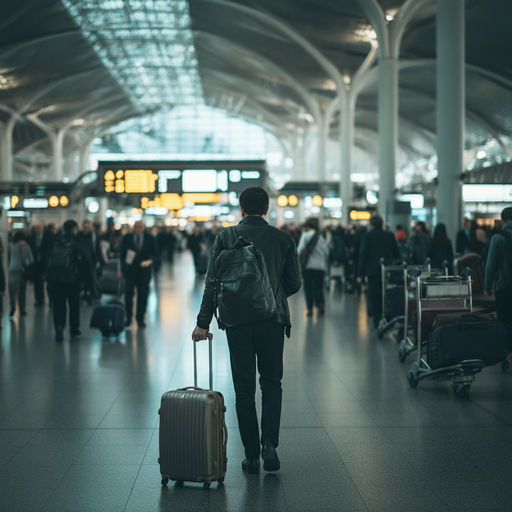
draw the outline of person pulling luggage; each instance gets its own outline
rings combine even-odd
[[[218,309],[219,326],[225,329],[229,346],[232,372],[236,398],[236,409],[240,433],[245,451],[245,459],[242,463],[242,469],[252,474],[259,474],[261,453],[266,471],[278,471],[281,465],[276,450],[279,440],[282,394],[284,335],[290,336],[291,323],[287,298],[299,290],[302,283],[297,251],[291,234],[271,226],[264,219],[269,209],[269,197],[266,191],[259,187],[249,187],[242,192],[239,199],[242,221],[235,227],[228,228],[219,233],[214,242],[201,305],[192,339],[198,341],[206,339],[214,312]],[[256,381],[256,366],[259,373],[262,398],[261,435],[255,405]],[[242,259],[244,263],[244,274],[236,273]],[[224,279],[229,273],[233,279]]]

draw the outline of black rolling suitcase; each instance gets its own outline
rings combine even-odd
[[[124,330],[125,322],[125,306],[119,298],[121,291],[121,286],[122,280],[117,280],[116,296],[117,298],[107,304],[101,304],[95,307],[92,314],[90,322],[90,327],[99,329],[105,337],[117,335]]]
[[[501,323],[492,321],[486,315],[466,314],[452,320],[448,323],[443,323],[443,315],[433,323],[439,326],[429,334],[427,348],[428,365],[433,369],[445,367],[470,359],[482,359],[487,366],[497,364],[507,357],[506,338],[505,328]]]
[[[112,295],[121,293],[123,289],[123,284],[122,279],[120,280],[118,276],[119,258],[113,258],[104,266],[102,270],[102,274],[98,282],[98,286],[100,293],[105,294],[112,294]]]
[[[208,489],[213,481],[224,482],[227,466],[226,448],[227,442],[227,430],[225,422],[225,408],[223,394],[213,391],[212,354],[212,335],[208,333],[210,380],[210,390],[205,390],[197,387],[197,375],[196,346],[194,341],[194,386],[166,392],[161,398],[159,438],[160,455],[158,460],[162,479],[162,485],[166,486],[169,480],[181,482],[188,481],[201,483]]]

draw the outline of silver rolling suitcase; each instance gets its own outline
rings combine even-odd
[[[212,351],[212,334],[208,333],[209,353],[209,391],[197,387],[197,369],[196,346],[194,341],[194,386],[166,392],[161,398],[159,438],[160,453],[159,462],[163,486],[167,485],[169,480],[180,482],[186,481],[203,483],[205,489],[209,488],[212,482],[222,483],[225,477],[227,462],[226,452],[227,434],[224,399],[222,394],[213,390]]]

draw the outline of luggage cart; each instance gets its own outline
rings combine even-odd
[[[428,257],[423,267],[417,267],[411,270],[405,263],[403,276],[404,282],[405,307],[404,316],[404,325],[398,351],[398,355],[400,362],[404,362],[407,356],[418,348],[415,342],[415,334],[413,331],[411,338],[409,335],[412,324],[412,314],[416,307],[417,303],[416,298],[416,280],[411,273],[420,271],[419,280],[443,275],[448,278],[448,262],[446,259],[442,264],[442,269],[432,269],[430,260]]]
[[[480,359],[472,359],[464,360],[456,364],[435,369],[430,368],[426,357],[427,339],[422,339],[422,313],[433,310],[428,306],[433,302],[438,304],[441,299],[446,305],[442,311],[464,310],[470,312],[472,311],[471,271],[468,267],[458,277],[433,277],[421,280],[421,269],[415,269],[411,275],[416,282],[417,318],[417,360],[411,364],[407,377],[410,386],[415,389],[421,380],[428,379],[439,381],[449,380],[457,397],[465,397],[468,393],[471,385],[475,379],[475,374],[480,372],[485,366],[484,361]],[[453,307],[448,306],[449,302],[453,302]],[[432,309],[437,310],[437,305]]]
[[[378,338],[381,340],[385,333],[389,332],[394,329],[403,329],[404,325],[404,295],[403,291],[404,285],[404,268],[407,269],[407,265],[404,261],[401,264],[387,265],[384,258],[380,259],[381,268],[382,290],[382,316],[377,329]]]

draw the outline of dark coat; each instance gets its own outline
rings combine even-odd
[[[363,235],[359,259],[358,272],[358,277],[369,276],[381,276],[381,268],[380,261],[382,257],[388,262],[400,259],[400,255],[397,243],[393,233],[387,232],[380,228],[375,228]]]
[[[453,251],[452,244],[450,240],[443,244],[437,243],[433,237],[429,243],[427,253],[427,257],[431,259],[431,264],[432,268],[442,268],[442,264],[446,259],[448,262],[448,271],[449,275],[453,275],[453,266],[454,256]]]
[[[152,266],[143,269],[140,265],[141,262],[149,259],[153,261],[153,264],[158,263],[160,256],[156,239],[146,231],[144,234],[142,247],[134,259],[132,264],[128,265],[126,262],[127,251],[130,250],[137,252],[133,233],[125,235],[122,240],[120,254],[120,258],[121,270],[125,278],[130,278],[137,279],[142,278],[147,280],[148,283],[151,280]]]
[[[302,280],[297,251],[293,237],[290,233],[278,229],[268,224],[261,216],[247,216],[236,226],[237,236],[243,237],[252,242],[262,254],[264,258],[271,286],[276,295],[277,311],[269,320],[281,323],[288,327],[287,334],[291,326],[290,315],[287,298],[297,292],[302,284]],[[197,324],[200,328],[207,329],[211,322],[214,312],[214,290],[217,273],[216,266],[216,261],[221,251],[229,247],[225,230],[217,235],[212,250],[201,307],[197,319]]]
[[[34,265],[41,266],[44,270],[46,267],[46,260],[48,253],[49,246],[51,241],[54,236],[51,232],[46,230],[43,232],[41,244],[39,248],[37,246],[37,236],[35,233],[30,235],[27,240],[28,243],[31,249],[34,260]]]

